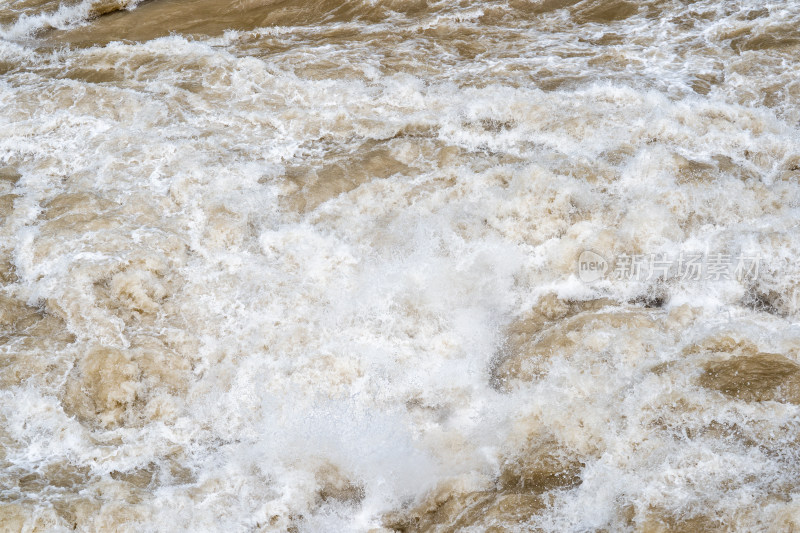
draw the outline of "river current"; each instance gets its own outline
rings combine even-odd
[[[601,532],[800,531],[800,2],[752,0],[317,0],[0,0],[0,531],[239,532]]]

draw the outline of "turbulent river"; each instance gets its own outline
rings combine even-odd
[[[0,0],[0,531],[239,532],[613,532],[800,531],[800,3],[796,0],[146,0]]]

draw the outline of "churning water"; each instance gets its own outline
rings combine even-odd
[[[800,531],[800,2],[752,0],[150,0],[0,0],[0,528],[4,531],[309,531],[549,531]]]

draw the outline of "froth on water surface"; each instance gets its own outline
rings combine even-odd
[[[800,84],[797,79],[799,4],[749,1],[502,0],[485,2],[156,0],[138,3],[85,1],[59,4],[29,0],[0,6],[0,497],[0,529],[15,531],[791,531],[799,529],[800,297],[798,210],[800,203]],[[578,260],[589,255],[604,267],[582,278]],[[736,258],[751,257],[756,268],[738,272]],[[693,272],[684,262],[691,256],[705,259]]]

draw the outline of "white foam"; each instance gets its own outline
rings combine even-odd
[[[379,526],[381,514],[420,498],[438,483],[461,475],[491,480],[514,435],[526,435],[532,418],[585,460],[581,486],[555,494],[555,503],[532,522],[552,532],[621,527],[617,514],[622,501],[644,514],[651,505],[669,511],[730,513],[796,480],[785,472],[787,459],[710,436],[691,438],[653,429],[658,421],[699,431],[712,421],[736,424],[774,450],[798,408],[729,401],[695,385],[700,362],[679,359],[685,346],[733,329],[767,349],[789,353],[795,341],[798,303],[788,301],[771,317],[740,305],[748,290],[795,294],[799,286],[796,182],[779,179],[788,160],[797,155],[797,104],[787,97],[782,107],[755,107],[752,92],[786,78],[785,70],[731,72],[705,96],[691,92],[691,78],[713,50],[740,68],[745,57],[725,55],[734,18],[700,25],[690,36],[669,22],[658,28],[638,17],[613,27],[664,39],[613,49],[629,67],[590,66],[583,37],[599,28],[554,28],[564,11],[500,30],[496,55],[473,61],[441,57],[424,35],[406,44],[417,62],[431,70],[394,71],[382,63],[388,53],[378,46],[316,43],[327,30],[362,28],[379,41],[388,25],[350,24],[294,31],[271,28],[191,41],[177,35],[142,43],[48,52],[8,43],[48,26],[62,28],[83,22],[89,2],[24,19],[3,30],[0,53],[19,66],[0,83],[0,160],[22,173],[0,243],[19,277],[7,293],[58,316],[77,340],[71,347],[26,356],[54,358],[67,375],[96,343],[131,351],[144,336],[167,340],[163,353],[186,362],[185,388],[151,385],[138,423],[115,429],[83,425],[64,410],[62,385],[38,376],[4,391],[3,427],[12,436],[6,458],[22,470],[65,459],[101,477],[176,461],[189,472],[184,479],[161,477],[141,503],[143,530],[156,530],[166,522],[181,530],[243,530],[267,524],[286,529],[301,514],[300,526],[312,531],[363,530]],[[577,278],[577,256],[588,248],[608,258],[625,253],[760,253],[764,267],[755,283],[668,280],[665,314],[686,302],[697,315],[683,327],[586,331],[574,353],[554,357],[546,376],[504,394],[492,388],[490,369],[506,341],[505,328],[551,292],[568,301],[610,297],[622,305],[658,296],[657,282],[607,279],[593,286]],[[330,197],[305,213],[287,208],[287,197],[313,185],[289,179],[284,171],[347,164],[377,147],[405,166],[403,171]],[[359,502],[318,502],[318,470],[329,463],[364,494]],[[88,215],[46,220],[50,201],[88,191],[107,202]],[[482,12],[443,13],[412,27],[399,20],[397,31],[477,26]],[[321,59],[309,51],[348,61],[367,74],[353,78],[297,73]],[[151,298],[159,309],[150,315],[107,295],[119,274],[130,274],[129,300]],[[245,54],[248,38],[301,39],[286,51]],[[530,79],[546,67],[579,81],[548,91]],[[680,37],[712,40],[702,52],[655,51]],[[682,160],[733,167],[679,181]],[[92,84],[80,72],[115,68],[113,80]],[[652,366],[678,360],[686,373],[655,375]],[[671,411],[680,399],[697,408]],[[765,507],[764,521],[780,510]]]

